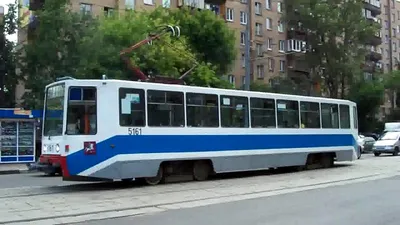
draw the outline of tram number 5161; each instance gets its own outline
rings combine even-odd
[[[128,134],[131,135],[141,135],[142,133],[142,128],[128,128]]]

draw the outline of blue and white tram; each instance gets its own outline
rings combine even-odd
[[[335,161],[354,161],[359,154],[357,143],[358,128],[356,104],[346,100],[222,89],[117,80],[84,80],[68,79],[50,84],[46,88],[41,163],[60,167],[65,180],[100,179],[143,179],[150,184],[157,184],[170,174],[177,173],[191,173],[196,180],[206,180],[211,173],[258,170],[270,168],[318,164],[324,167],[331,167]]]

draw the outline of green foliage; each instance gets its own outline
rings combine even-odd
[[[361,0],[348,1],[338,0],[288,0],[289,9],[285,19],[289,22],[290,26],[295,26],[301,20],[302,28],[308,35],[307,40],[308,44],[313,47],[306,54],[307,61],[312,69],[319,68],[324,77],[324,83],[322,86],[326,87],[328,92],[331,97],[339,97],[339,92],[341,98],[345,98],[345,86],[351,85],[355,78],[359,78],[362,73],[360,66],[364,61],[366,52],[364,46],[379,28],[378,23],[368,21],[361,14],[364,2]]]
[[[11,35],[15,34],[17,26],[17,4],[8,4],[8,12],[4,16],[3,22],[0,22],[0,80],[0,107],[13,107],[15,100],[15,88],[18,82],[16,71],[16,58],[14,50],[15,44],[7,39],[6,40],[6,35]]]
[[[354,84],[351,89],[349,95],[349,99],[357,103],[359,124],[360,125],[359,130],[362,131],[370,131],[374,130],[374,124],[376,121],[375,116],[380,106],[383,102],[384,90],[385,90],[384,85],[380,82],[376,81],[370,82],[361,81]]]
[[[235,47],[236,38],[233,30],[232,30],[227,26],[225,21],[220,17],[215,16],[213,12],[209,10],[194,10],[187,8],[183,8],[178,10],[174,10],[159,8],[151,14],[158,15],[162,11],[168,11],[164,15],[175,18],[181,28],[181,33],[188,37],[188,41],[195,52],[199,60],[211,63],[216,66],[217,73],[222,74],[228,73],[237,55],[237,51]]]
[[[86,42],[89,38],[84,39],[83,37],[90,37],[93,31],[92,27],[96,27],[96,21],[89,16],[83,16],[80,14],[72,12],[67,6],[68,0],[51,0],[45,1],[43,9],[36,12],[40,24],[35,31],[33,40],[29,41],[28,44],[24,45],[20,53],[20,58],[22,74],[26,76],[25,84],[27,89],[32,90],[24,94],[25,106],[32,108],[42,107],[43,97],[43,92],[45,85],[55,81],[57,77],[76,75],[81,66],[82,52],[89,43]]]
[[[25,64],[23,73],[27,75],[26,85],[32,91],[26,94],[25,103],[31,107],[40,107],[42,103],[44,86],[61,76],[72,76],[78,78],[98,78],[105,73],[109,78],[126,79],[132,79],[134,75],[120,59],[120,51],[144,39],[161,27],[167,25],[177,25],[181,27],[181,34],[180,38],[167,35],[158,40],[154,40],[151,45],[144,45],[128,54],[131,61],[146,74],[174,77],[179,77],[195,65],[197,65],[190,75],[184,79],[190,85],[230,88],[233,86],[223,79],[221,75],[228,70],[236,55],[234,47],[234,36],[223,20],[206,10],[200,12],[159,8],[149,12],[141,12],[127,11],[122,14],[108,17],[94,18],[69,11],[66,6],[67,0],[58,1],[54,0],[46,0],[43,10],[36,12],[41,23],[36,32],[35,39],[23,48],[27,55],[20,60]]]

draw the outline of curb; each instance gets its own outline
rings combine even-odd
[[[26,169],[27,170],[8,170],[0,171],[0,175],[5,175],[16,174],[29,173],[34,171],[30,171]]]
[[[5,175],[16,174],[20,174],[29,173],[38,172],[35,169],[34,165],[30,164],[28,164],[26,169],[21,169],[17,170],[19,169],[9,170],[0,170],[0,175]]]

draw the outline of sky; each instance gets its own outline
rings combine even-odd
[[[10,4],[15,3],[15,0],[0,0],[0,5],[4,7],[5,15],[8,11],[8,9],[7,5]],[[17,42],[17,34],[13,34],[15,35],[7,36],[7,39],[11,40],[9,41]]]

